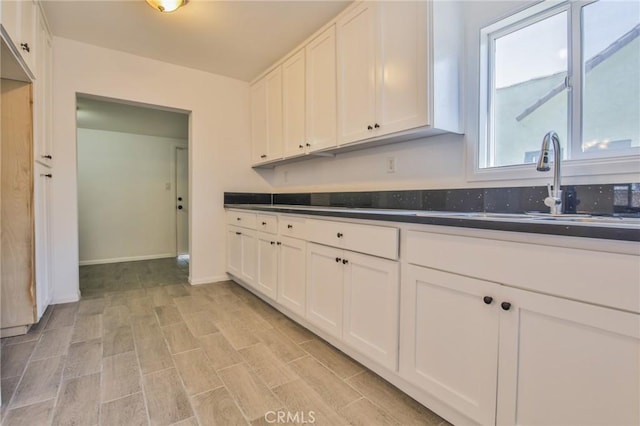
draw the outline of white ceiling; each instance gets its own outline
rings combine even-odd
[[[77,127],[82,128],[138,134],[164,137],[178,139],[188,139],[188,114],[158,109],[141,105],[134,105],[101,98],[79,96],[77,98]]]
[[[43,7],[53,35],[76,40],[103,47],[122,51],[171,63],[248,81],[256,77],[269,66],[296,46],[345,8],[351,1],[316,1],[310,0],[294,1],[190,0],[186,6],[173,13],[163,14],[153,9],[143,0],[79,0],[73,1],[43,0]]]

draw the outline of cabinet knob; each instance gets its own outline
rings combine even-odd
[[[242,233],[240,232],[235,232],[236,235],[242,235]]]
[[[373,128],[370,124],[369,126],[367,126],[368,131],[369,130],[373,130]]]
[[[375,123],[374,128],[377,128],[375,129],[380,128],[380,125],[377,123]]]
[[[275,245],[275,242],[273,241],[270,242],[271,245]]]
[[[489,305],[493,302],[493,298],[489,296],[484,296],[483,300],[485,304]]]
[[[29,43],[21,43],[20,45],[22,49],[23,50],[27,52],[30,52],[30,48],[28,44]]]
[[[277,242],[278,247],[279,246],[283,244],[281,242]]]
[[[343,234],[339,232],[337,234],[337,238],[342,238],[343,236]]]
[[[268,225],[266,224],[268,223],[263,221],[262,224],[264,226]]]
[[[237,217],[236,219],[237,221],[241,221],[241,217]]]
[[[48,174],[41,174],[40,176],[48,178],[52,178],[52,174],[50,173],[46,173]]]
[[[307,147],[311,147],[311,144],[310,143],[306,143],[306,144]]]
[[[288,229],[292,229],[293,227],[293,225],[289,224],[287,226]]]
[[[52,156],[50,155],[42,155],[42,159],[43,158],[51,160],[52,158]]]
[[[336,257],[335,260],[338,264],[342,259],[338,257]]]
[[[304,147],[301,143],[299,146],[299,149],[303,149]]]
[[[182,210],[183,208],[183,206],[182,205],[178,205],[177,209],[178,207],[178,210]]]
[[[343,264],[347,264],[348,262],[348,260],[347,259],[343,259],[342,262]]]
[[[506,311],[510,310],[511,306],[511,303],[507,302],[502,302],[501,305],[502,309]]]
[[[262,154],[260,157],[260,158],[264,158],[263,159],[267,157],[267,155],[266,154]]]

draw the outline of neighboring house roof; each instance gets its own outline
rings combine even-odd
[[[585,74],[590,72],[594,68],[609,58],[624,47],[640,36],[640,24],[638,24],[607,47],[587,61],[585,65]],[[540,107],[556,95],[560,93],[567,87],[566,80],[551,88],[552,89],[528,107],[516,117],[516,121],[521,121]]]

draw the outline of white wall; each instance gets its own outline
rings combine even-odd
[[[54,178],[52,184],[52,203],[54,304],[78,299],[78,213],[76,153],[76,92],[168,107],[191,112],[190,121],[190,247],[191,259],[190,280],[195,283],[225,279],[225,248],[223,191],[270,191],[270,186],[247,165],[250,157],[249,94],[248,83],[61,38],[54,36],[54,100]]]
[[[175,151],[177,146],[187,147],[187,140],[109,131],[79,128],[77,134],[78,179],[79,251],[80,265],[168,257],[176,254]]]

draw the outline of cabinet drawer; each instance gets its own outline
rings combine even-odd
[[[273,234],[277,233],[278,229],[278,223],[277,216],[273,215],[259,214],[258,213],[257,218],[256,226],[259,231],[268,233]]]
[[[227,222],[228,224],[242,227],[252,229],[256,229],[256,215],[257,214],[243,211],[234,211],[232,210],[227,212]]]
[[[530,290],[629,311],[640,312],[640,281],[638,273],[639,256],[508,241],[417,231],[407,231],[405,261],[413,264]]]
[[[397,228],[332,221],[318,220],[308,220],[308,240],[318,243],[354,251],[392,259],[398,259],[398,249],[399,233]]]
[[[285,236],[301,239],[306,239],[307,234],[306,223],[306,219],[293,216],[281,215],[278,222],[278,226],[279,234]]]

